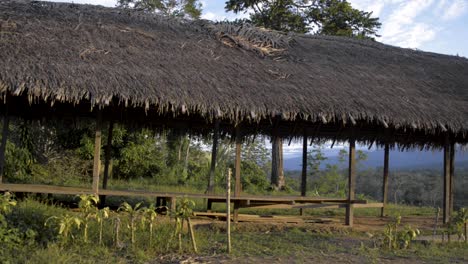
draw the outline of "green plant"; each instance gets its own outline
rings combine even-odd
[[[152,204],[151,203],[150,207],[145,207],[140,210],[142,210],[142,214],[141,221],[143,226],[146,224],[148,224],[149,232],[149,244],[151,248],[153,240],[153,235],[154,223],[156,219],[158,214],[157,214],[155,206]]]
[[[451,222],[449,226],[458,236],[458,239],[461,240],[463,239],[466,243],[467,241],[467,234],[468,216],[468,212],[465,208],[461,208]]]
[[[171,237],[170,242],[176,235],[178,238],[178,247],[180,253],[182,250],[182,233],[184,221],[188,221],[189,217],[193,215],[193,207],[195,206],[195,202],[192,200],[185,198],[183,198],[178,204],[175,211],[172,212],[172,216],[174,217],[175,221],[175,226],[173,235]],[[168,247],[169,245],[171,243],[168,243]],[[194,239],[193,236],[192,239]]]
[[[126,212],[128,214],[129,218],[129,225],[127,225],[131,232],[131,241],[132,245],[134,245],[136,241],[135,234],[137,228],[136,223],[136,221],[141,212],[141,208],[140,208],[142,203],[137,203],[133,208],[129,203],[125,202],[119,207],[118,211]]]
[[[103,245],[103,225],[104,219],[105,219],[109,218],[110,212],[110,211],[109,207],[105,207],[105,208],[98,210],[95,216],[97,223],[98,221],[99,227],[99,244]]]
[[[9,192],[6,192],[2,195],[0,195],[0,215],[2,215],[6,214],[10,212],[12,207],[16,206],[17,203],[16,200],[14,200],[12,196]]]
[[[415,239],[420,233],[419,229],[414,229],[409,226],[405,226],[405,228],[400,231],[398,230],[401,223],[401,216],[397,215],[394,220],[394,221],[386,225],[383,235],[383,240],[382,247],[392,250],[393,249],[405,249],[409,248],[411,241]]]
[[[83,216],[82,220],[83,228],[83,239],[86,244],[88,241],[88,231],[90,220],[91,218],[95,218],[96,217],[97,211],[96,205],[97,205],[99,201],[99,197],[96,195],[90,195],[82,194],[84,195],[79,195],[80,200],[79,203],[79,208],[81,209]]]
[[[68,241],[70,237],[74,240],[73,232],[75,228],[79,230],[82,224],[82,219],[79,217],[68,214],[65,214],[61,216],[53,216],[47,219],[44,225],[48,226],[50,222],[55,222],[55,223],[58,227],[58,233],[61,237],[62,239],[62,243],[66,244]]]

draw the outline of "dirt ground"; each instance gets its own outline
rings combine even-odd
[[[164,256],[152,263],[181,263],[185,264],[208,263],[218,264],[219,263],[237,263],[241,264],[260,263],[274,264],[279,263],[323,263],[327,264],[344,263],[369,263],[369,259],[364,256],[353,254],[350,249],[350,253],[335,253],[329,254],[322,252],[319,254],[312,255],[305,252],[298,252],[294,256],[284,257],[253,256],[243,257],[237,257],[224,255],[210,256],[172,255]],[[330,219],[333,221],[325,223],[285,223],[283,218],[276,222],[272,219],[267,224],[264,220],[234,223],[236,232],[280,232],[290,228],[303,228],[317,232],[324,232],[340,234],[353,231],[371,234],[382,231],[386,225],[393,220],[389,217],[355,217],[354,226],[351,228],[344,225],[344,219],[338,217]],[[415,228],[426,231],[432,231],[434,227],[434,219],[430,217],[419,216],[417,217],[403,217],[401,221],[402,225],[410,225]],[[376,263],[428,263],[425,261],[412,258],[408,259],[403,257],[379,257]],[[225,226],[225,222],[206,218],[196,218],[193,222],[199,228],[214,225],[221,229]],[[351,248],[359,247],[361,239],[351,238],[340,238],[336,240],[340,245]]]

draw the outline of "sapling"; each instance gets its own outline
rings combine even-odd
[[[88,241],[88,228],[90,219],[96,217],[96,209],[97,211],[96,205],[97,205],[99,201],[99,197],[96,195],[88,195],[82,194],[84,195],[79,195],[80,200],[79,204],[79,208],[80,208],[83,214],[83,219],[84,231],[83,238],[85,243],[89,242]]]
[[[142,203],[139,203],[134,206],[136,207],[132,207],[129,203],[125,202],[119,207],[118,211],[122,211],[128,213],[130,222],[127,226],[130,229],[131,233],[131,241],[132,245],[134,245],[136,241],[135,235],[136,229],[136,223],[135,223],[140,213],[141,209],[140,207]]]
[[[104,219],[105,219],[109,218],[110,212],[109,206],[97,211],[96,218],[96,220],[99,224],[99,244],[103,245],[102,244],[103,230],[103,225]]]
[[[74,227],[78,228],[79,230],[82,224],[82,219],[79,218],[79,217],[67,214],[61,216],[57,217],[58,216],[52,216],[47,219],[44,225],[48,226],[51,221],[55,222],[58,226],[59,230],[58,233],[61,237],[63,243],[67,243],[70,236],[73,240],[74,239],[73,232]]]
[[[153,204],[149,206],[151,207],[146,207],[142,208],[142,216],[141,221],[142,219],[142,225],[145,225],[147,222],[149,229],[149,236],[150,234],[149,241],[150,247],[152,246],[153,236],[153,232],[154,222],[157,217],[157,214],[156,209]]]
[[[176,236],[178,237],[178,248],[180,253],[182,250],[182,233],[184,221],[188,222],[189,218],[193,213],[193,209],[191,209],[195,206],[195,202],[186,198],[185,198],[180,201],[175,211],[172,212],[173,216],[175,219],[175,227],[173,235],[171,237],[170,241],[172,241],[173,237]],[[191,236],[193,247],[194,245],[194,250],[197,251],[196,249],[196,245],[195,238],[193,234],[193,232],[191,232]],[[189,229],[191,229],[190,223],[189,225]],[[169,245],[171,243],[168,243],[168,247]]]

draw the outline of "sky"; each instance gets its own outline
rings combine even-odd
[[[370,12],[372,11],[374,16],[379,18],[382,24],[381,28],[377,33],[382,36],[376,40],[384,43],[396,46],[415,49],[451,55],[456,55],[468,57],[468,0],[348,0],[355,8]],[[203,11],[202,18],[217,21],[249,17],[248,13],[242,14],[226,13],[224,9],[225,0],[201,0]],[[84,3],[108,6],[112,7],[116,5],[116,0],[77,0],[72,1],[62,0],[51,0],[58,2],[65,2]]]

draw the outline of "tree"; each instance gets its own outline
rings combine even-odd
[[[352,7],[350,3],[345,0],[243,0],[228,0],[225,7],[226,11],[232,11],[235,13],[253,11],[249,21],[256,25],[270,29],[286,32],[307,33],[313,33],[321,35],[333,35],[371,39],[378,37],[377,32],[381,25],[378,18],[371,17],[373,13],[359,10]]]
[[[156,12],[177,17],[181,17],[193,19],[199,19],[201,15],[202,10],[202,6],[199,0],[118,0],[118,6],[128,8],[133,8],[143,10],[149,12]]]

